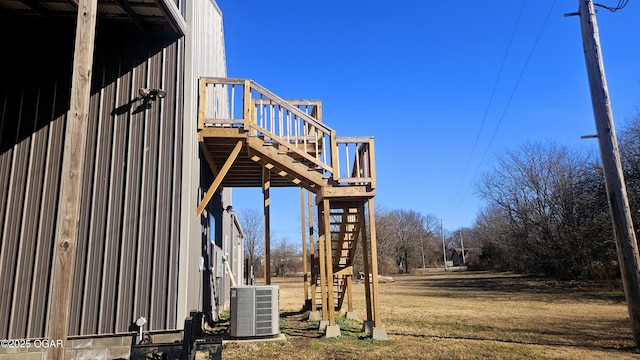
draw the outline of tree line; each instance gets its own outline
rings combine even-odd
[[[599,155],[595,150],[590,152],[554,143],[527,143],[514,150],[505,151],[496,161],[492,170],[483,174],[474,189],[485,202],[472,227],[450,231],[443,230],[437,216],[406,209],[375,208],[379,274],[409,273],[419,268],[445,266],[443,252],[449,261],[454,251],[460,252],[464,241],[465,264],[470,268],[539,274],[560,279],[608,279],[620,277],[616,249]],[[629,121],[619,132],[619,146],[633,220],[636,225],[640,219],[640,114]],[[257,275],[262,275],[263,239],[262,215],[257,211],[250,209],[241,215],[245,238],[245,255]],[[272,270],[277,276],[300,271],[301,248],[281,239],[272,249]],[[361,270],[361,255],[355,257],[356,272]]]
[[[616,250],[603,175],[598,154],[576,150],[562,145],[546,143],[529,143],[506,153],[499,159],[492,171],[484,174],[475,188],[486,202],[473,229],[473,235],[481,245],[482,252],[473,264],[479,268],[542,274],[559,279],[607,279],[619,276]],[[619,133],[619,148],[634,222],[638,224],[640,199],[640,117],[635,117]]]

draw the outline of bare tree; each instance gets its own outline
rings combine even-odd
[[[263,216],[257,209],[244,209],[239,212],[240,216],[239,217],[244,233],[244,248],[245,256],[248,260],[248,264],[252,266],[255,274],[261,276],[262,276],[262,271],[261,260],[264,255]]]
[[[500,224],[500,234],[496,240],[488,240],[483,248],[484,261],[496,263],[496,258],[489,260],[489,254],[499,257],[501,265],[511,270],[527,272],[538,272],[564,279],[589,276],[595,264],[604,265],[612,262],[615,249],[610,232],[602,221],[607,212],[606,197],[599,168],[591,155],[573,152],[566,147],[550,144],[526,144],[517,151],[508,151],[499,159],[493,172],[484,175],[478,189],[481,195],[489,201],[489,207],[476,226],[486,226],[479,234],[496,231],[495,224]]]
[[[275,245],[271,252],[271,260],[272,262],[271,267],[272,271],[275,270],[275,276],[280,277],[289,276],[302,271],[302,255],[296,246],[292,245],[288,238],[280,238]]]
[[[636,231],[640,220],[640,113],[638,113],[627,122],[620,132],[619,140],[621,159],[628,192],[630,206],[633,220],[636,225]]]
[[[376,223],[379,269],[381,273],[390,273],[398,271],[408,273],[413,268],[421,267],[425,264],[430,262],[435,251],[433,247],[434,229],[437,222],[433,215],[424,216],[412,210],[398,210],[388,211],[384,209],[377,209]]]

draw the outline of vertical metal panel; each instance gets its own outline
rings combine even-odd
[[[42,180],[42,164],[43,142],[42,133],[37,131],[37,114],[39,95],[38,86],[24,90],[21,114],[21,127],[25,133],[33,133],[24,142],[24,156],[26,163],[26,174],[24,186],[24,207],[20,224],[16,224],[19,228],[20,233],[19,238],[20,245],[18,251],[18,265],[16,269],[14,288],[13,292],[14,302],[11,316],[16,319],[27,318],[29,309],[29,301],[17,301],[20,297],[30,298],[33,275],[33,265],[36,245],[37,219],[36,215],[40,200]],[[11,323],[10,332],[26,337],[27,323],[19,321],[15,323]]]
[[[181,221],[182,231],[180,237],[179,293],[177,319],[184,319],[192,308],[202,308],[202,298],[199,294],[203,281],[197,265],[192,259],[202,256],[202,227],[200,219],[195,219],[193,211],[197,206],[195,194],[201,197],[202,185],[200,181],[200,169],[196,129],[197,124],[198,78],[202,76],[226,76],[226,63],[224,51],[224,40],[222,24],[222,14],[213,0],[194,0],[189,2],[186,17],[188,21],[189,35],[185,40],[184,84],[185,88],[184,102],[183,153],[183,181],[182,189],[183,195],[181,207]]]
[[[127,163],[125,197],[123,245],[121,262],[120,293],[119,312],[120,320],[119,327],[130,324],[139,315],[140,297],[136,298],[140,284],[136,283],[136,265],[138,249],[139,223],[142,165],[143,158],[144,112],[133,110],[129,126],[129,140],[127,146]],[[146,86],[145,76],[147,71],[147,63],[139,63],[132,71],[132,89],[137,89]],[[142,56],[138,51],[136,58]]]
[[[128,131],[130,119],[130,111],[125,111],[131,104],[131,82],[132,72],[126,70],[132,65],[130,60],[120,58],[117,63],[120,75],[115,81],[117,87],[115,108],[113,117],[114,129],[113,150],[110,175],[110,203],[107,222],[107,242],[111,245],[111,249],[116,255],[111,258],[112,263],[108,264],[110,271],[106,273],[103,283],[103,287],[112,291],[107,291],[105,295],[105,314],[107,309],[111,310],[112,317],[104,322],[112,324],[114,329],[121,328],[127,325],[121,323],[119,314],[122,300],[121,278],[122,268],[120,264],[122,253],[129,250],[124,246],[122,231],[124,227],[125,193],[125,178],[126,172]],[[122,43],[119,48],[120,53],[132,51],[131,46],[127,47]]]
[[[101,221],[95,225],[92,237],[102,236],[104,240],[104,260],[102,266],[102,277],[96,284],[99,288],[100,303],[98,305],[98,313],[101,314],[98,325],[98,333],[106,333],[115,329],[115,319],[114,315],[116,299],[115,292],[117,271],[112,264],[117,264],[118,254],[118,233],[114,234],[110,226],[112,222],[113,206],[121,207],[120,192],[115,192],[112,175],[114,159],[120,158],[122,152],[117,149],[118,143],[116,133],[116,117],[114,110],[119,106],[118,99],[119,81],[118,77],[120,66],[116,55],[117,51],[103,51],[99,53],[105,63],[113,63],[113,66],[105,66],[101,74],[101,84],[103,103],[100,114],[100,120],[102,147],[98,157],[98,165],[96,169],[96,185],[100,190],[98,191],[99,197],[96,202],[101,210]],[[119,42],[113,41],[106,47],[112,49],[119,49]]]
[[[9,192],[7,202],[7,211],[5,215],[5,228],[3,245],[7,244],[4,249],[1,270],[7,281],[2,283],[2,294],[7,299],[13,299],[9,302],[10,307],[2,307],[0,311],[6,311],[6,313],[0,313],[0,316],[5,316],[9,320],[8,333],[15,333],[19,336],[22,329],[19,326],[16,330],[16,310],[17,295],[15,287],[19,282],[19,278],[23,273],[18,260],[21,247],[21,222],[24,215],[24,205],[27,177],[27,172],[30,144],[30,139],[26,135],[26,129],[30,126],[23,117],[22,108],[24,97],[24,88],[20,88],[17,92],[14,102],[18,105],[14,116],[17,121],[15,136],[16,144],[13,149],[12,154],[11,177],[9,185]]]
[[[168,291],[168,301],[166,310],[168,327],[176,327],[183,324],[183,319],[177,319],[179,298],[179,280],[178,275],[180,270],[179,253],[182,240],[181,217],[184,211],[184,206],[183,198],[192,194],[186,194],[182,192],[184,180],[182,173],[184,159],[183,130],[184,124],[187,120],[183,102],[177,99],[184,99],[184,88],[185,84],[184,71],[185,61],[184,46],[184,37],[176,42],[176,46],[169,48],[172,54],[171,58],[175,63],[175,67],[167,67],[167,84],[171,83],[176,96],[172,100],[174,106],[167,109],[167,118],[182,119],[182,121],[175,121],[168,127],[174,131],[169,133],[170,139],[174,141],[174,146],[169,153],[173,155],[173,165],[171,169],[171,198],[170,233],[171,244],[169,248]],[[190,226],[185,223],[185,227]]]
[[[62,141],[57,140],[63,138],[66,117],[62,115],[53,120],[47,127],[49,138],[46,154],[45,184],[44,182],[42,202],[39,215],[38,251],[31,303],[32,307],[28,318],[29,326],[28,336],[33,337],[42,334],[46,334],[46,317],[48,310],[48,295],[50,291],[50,277],[52,261],[55,230],[55,223],[60,182],[60,177],[63,147]],[[69,88],[62,81],[61,85],[64,90]],[[55,107],[51,115],[57,114]]]
[[[173,128],[173,121],[166,117],[166,113],[171,114],[171,110],[175,104],[170,97],[160,109],[162,113],[158,120],[158,126],[160,130],[158,141],[158,165],[156,187],[159,195],[152,206],[156,209],[155,223],[150,230],[159,241],[154,248],[152,256],[153,277],[151,293],[154,298],[150,310],[151,328],[158,326],[157,321],[162,319],[166,320],[168,294],[167,293],[169,259],[167,255],[171,243],[167,237],[170,232],[170,203],[160,195],[170,193],[169,185],[171,180],[171,166],[173,162],[171,158],[172,140],[170,136]],[[161,81],[162,87],[175,94],[175,88],[168,88],[166,66],[162,69]],[[167,61],[173,53],[168,49],[164,49],[162,55]]]
[[[149,100],[149,109],[145,112],[144,123],[142,162],[142,182],[140,202],[141,206],[139,218],[140,226],[140,234],[138,238],[138,252],[136,265],[136,299],[137,303],[135,316],[143,315],[148,319],[150,328],[158,327],[157,320],[150,313],[151,299],[153,279],[153,254],[157,246],[163,241],[157,237],[157,241],[153,241],[155,233],[156,204],[158,156],[158,141],[160,126],[160,110],[164,104],[164,99]],[[147,70],[147,86],[151,88],[160,88],[162,76],[162,52],[158,52],[149,56],[149,66]]]

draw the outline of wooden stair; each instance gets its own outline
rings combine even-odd
[[[318,211],[318,236],[316,250],[311,262],[312,285],[317,290],[313,297],[321,303],[323,309],[328,309],[328,321],[335,326],[334,312],[341,310],[345,301],[350,298],[353,275],[353,266],[357,245],[362,244],[364,269],[374,275],[372,284],[366,281],[367,319],[377,321],[377,289],[377,262],[375,258],[375,240],[370,244],[373,256],[369,259],[365,214],[365,207],[371,221],[376,184],[373,137],[338,137],[335,131],[322,122],[322,104],[316,100],[284,100],[249,79],[201,78],[198,118],[198,134],[201,150],[214,177],[212,185],[204,195],[196,215],[200,215],[215,191],[220,187],[263,187],[263,193],[268,194],[268,187],[301,187],[315,194]]]

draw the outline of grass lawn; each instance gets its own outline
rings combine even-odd
[[[419,274],[394,276],[395,283],[380,284],[381,319],[390,339],[386,341],[373,341],[361,332],[361,323],[340,318],[341,338],[325,338],[317,330],[318,323],[305,321],[300,307],[304,302],[302,280],[273,278],[273,284],[280,284],[280,326],[289,341],[285,344],[225,345],[222,358],[229,359],[599,359],[640,359],[640,351],[634,346],[622,290],[616,286],[590,283],[561,283],[506,273],[476,272],[429,271]],[[354,285],[354,307],[360,319],[365,319],[365,307],[364,286]]]

